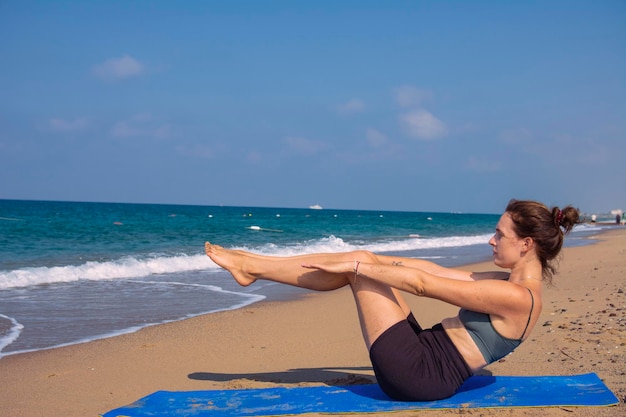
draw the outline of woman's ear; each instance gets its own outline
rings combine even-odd
[[[531,237],[527,237],[523,239],[523,250],[527,252],[531,250],[534,246],[534,241]]]

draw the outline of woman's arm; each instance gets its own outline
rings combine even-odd
[[[481,274],[481,279],[474,282],[474,278],[466,279],[453,278],[446,276],[438,276],[426,271],[412,267],[403,267],[395,265],[351,262],[340,262],[336,263],[301,265],[306,268],[323,270],[332,273],[349,274],[354,273],[353,279],[357,280],[361,277],[371,279],[412,294],[437,299],[459,307],[474,311],[501,317],[519,313],[527,310],[526,300],[527,296],[527,290],[520,286],[501,279],[484,279],[487,275]],[[471,277],[473,273],[459,271]],[[448,271],[454,271],[447,268],[443,268]]]
[[[406,258],[393,256],[379,255],[377,253],[376,257],[382,264],[389,265],[402,266],[419,269],[436,276],[457,280],[466,281],[475,281],[487,279],[502,280],[508,279],[510,273],[503,271],[475,272],[467,271],[444,267],[432,262],[415,258]]]

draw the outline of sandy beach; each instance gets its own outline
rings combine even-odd
[[[135,333],[51,350],[5,356],[0,361],[0,415],[14,417],[57,416],[95,416],[130,403],[157,390],[198,390],[310,385],[341,385],[374,382],[367,351],[361,338],[356,311],[349,290],[344,290],[306,295],[295,301],[263,302],[241,309],[202,316],[174,323],[146,328]],[[514,354],[482,371],[486,375],[566,375],[596,372],[621,401],[618,406],[594,408],[552,408],[482,409],[394,413],[398,416],[424,414],[431,416],[466,414],[481,416],[622,416],[626,415],[626,275],[626,228],[617,227],[597,237],[598,244],[565,249],[553,286],[546,286],[542,316],[531,337]],[[434,301],[410,297],[409,301],[418,319],[423,325],[431,325],[456,312],[456,308]],[[494,269],[491,262],[464,267],[470,270]]]

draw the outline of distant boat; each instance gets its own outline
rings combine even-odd
[[[323,207],[317,204],[316,204],[314,205],[309,206],[310,209],[321,210],[322,208]]]

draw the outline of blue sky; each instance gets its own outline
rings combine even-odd
[[[540,200],[550,205],[573,204],[589,213],[626,207],[626,1],[233,1],[32,1],[0,0],[0,198],[23,199],[291,207],[319,204],[328,208],[427,211],[500,212],[511,198]]]

